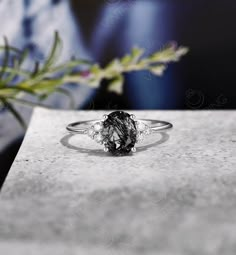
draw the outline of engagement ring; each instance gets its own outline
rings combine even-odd
[[[162,132],[172,128],[173,126],[171,123],[164,121],[148,119],[136,119],[135,115],[129,114],[125,112],[121,111],[116,111],[104,116],[103,120],[98,120],[80,121],[72,123],[67,126],[67,130],[74,134],[83,134],[87,135],[98,143],[104,146],[104,151],[109,152],[114,155],[119,156],[126,155],[131,152],[136,152],[135,144],[143,141],[144,137],[151,134],[158,132]]]

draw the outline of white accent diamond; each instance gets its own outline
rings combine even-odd
[[[146,125],[142,122],[141,121],[137,122],[137,127],[138,131],[142,131],[141,132],[145,130],[146,129]]]
[[[136,140],[137,138],[137,143],[141,142],[142,140],[143,142],[144,136],[142,133],[140,133],[138,134]]]
[[[97,134],[97,136],[96,134],[94,138],[96,142],[101,143],[103,140],[103,136],[101,134]]]
[[[94,135],[94,131],[93,128],[90,128],[88,131],[88,137],[89,135],[92,139]]]
[[[148,127],[145,131],[146,136],[147,135],[151,134],[151,129]]]
[[[102,130],[102,125],[99,121],[98,123],[95,123],[94,125],[94,129],[97,133],[98,132]]]

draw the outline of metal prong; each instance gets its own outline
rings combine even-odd
[[[136,116],[133,114],[131,114],[130,117],[132,120],[136,120]]]
[[[109,115],[104,114],[106,115],[103,115],[103,119],[106,120],[107,120],[108,116]]]
[[[136,148],[134,147],[130,150],[134,153],[136,152]]]
[[[108,152],[110,150],[106,147],[104,147],[104,152]]]

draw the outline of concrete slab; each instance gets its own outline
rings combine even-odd
[[[99,111],[53,111],[36,108],[23,144],[12,167],[4,185],[0,197],[0,254],[61,254],[146,254],[150,255],[155,254],[235,254],[236,248],[236,111],[147,111],[133,112],[137,117],[167,120],[174,124],[174,129],[167,135],[160,135],[140,146],[135,154],[125,157],[113,157],[104,153],[101,147],[84,135],[70,136],[65,129],[66,124],[74,121],[98,118],[106,112]]]

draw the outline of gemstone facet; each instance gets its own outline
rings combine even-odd
[[[128,113],[121,111],[115,111],[108,115],[107,119],[103,121],[103,128],[101,132],[103,137],[104,137],[104,143],[109,152],[113,154],[118,156],[122,155],[126,155],[131,151],[135,144],[137,140],[136,138],[137,136],[137,132],[135,122]]]

